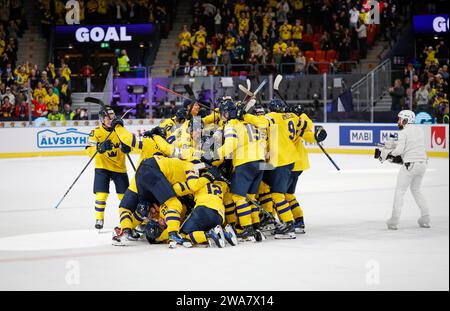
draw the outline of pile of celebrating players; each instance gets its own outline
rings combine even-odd
[[[305,233],[303,211],[296,196],[296,187],[300,175],[310,167],[305,142],[312,143],[323,142],[327,134],[321,126],[315,129],[311,120],[303,111],[301,105],[287,105],[283,99],[272,99],[266,107],[256,104],[254,97],[247,96],[243,101],[235,101],[229,97],[219,98],[212,108],[194,100],[185,102],[175,115],[141,136],[136,135],[127,130],[121,117],[116,116],[110,107],[105,107],[100,116],[102,124],[91,133],[88,151],[91,156],[97,152],[94,190],[96,197],[96,228],[102,230],[104,223],[104,213],[109,190],[109,181],[114,181],[117,193],[121,201],[119,206],[120,224],[113,232],[113,245],[133,245],[145,240],[152,244],[168,244],[170,248],[199,246],[203,245],[222,248],[228,245],[235,246],[242,242],[262,242],[271,236],[277,239],[296,239],[296,235]],[[134,178],[128,183],[125,160],[133,150],[141,154]]]

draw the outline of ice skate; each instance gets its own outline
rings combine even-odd
[[[255,232],[255,238],[257,242],[262,242],[266,240],[267,240],[267,238],[263,232],[259,229],[256,229]]]
[[[140,235],[132,230],[128,228],[127,228],[123,230],[117,227],[114,230],[113,234],[112,245],[117,246],[128,246],[135,245],[138,240],[139,242],[140,236]]]
[[[223,231],[225,239],[231,246],[235,246],[238,245],[238,239],[236,234],[232,226],[228,224],[229,225],[226,225]]]
[[[140,239],[142,240],[146,240],[145,234],[145,230],[146,226],[145,224],[141,224],[137,226],[134,230],[136,233],[140,235]]]
[[[431,228],[430,221],[430,217],[428,216],[423,216],[418,219],[418,223],[421,228]]]
[[[253,227],[254,226],[250,225],[245,227],[242,230],[238,230],[237,235],[239,243],[240,242],[256,242],[256,237],[255,239]]]
[[[177,247],[177,245],[181,245],[186,248],[191,248],[193,247],[192,243],[188,240],[184,238],[182,238],[178,232],[172,232],[170,233],[169,234],[169,248],[173,249]]]
[[[305,225],[303,219],[303,217],[300,217],[295,223],[295,233],[298,234],[302,234],[306,233],[305,229]]]
[[[386,223],[389,230],[398,230],[399,226],[398,228],[398,221],[395,220],[391,218],[391,219],[388,220],[387,223]]]
[[[103,229],[104,225],[104,220],[102,219],[97,219],[95,223],[95,229],[99,230]]]
[[[217,226],[213,229],[212,229],[206,233],[206,236],[208,240],[210,247],[212,247],[216,246],[219,248],[224,248],[225,246],[225,239],[223,231],[221,226]]]
[[[275,239],[296,239],[295,226],[293,221],[286,223],[285,226],[281,227],[278,227],[274,232]]]
[[[260,224],[258,223],[253,225],[254,231],[254,235],[257,242],[261,242],[267,240],[266,236],[264,234],[260,229]]]
[[[269,232],[275,230],[275,224],[273,220],[269,216],[264,213],[262,213],[261,216],[260,228],[259,229],[263,232]]]

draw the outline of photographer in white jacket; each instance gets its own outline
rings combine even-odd
[[[380,161],[396,159],[396,163],[403,163],[399,172],[396,186],[392,216],[387,222],[388,229],[397,230],[398,228],[402,208],[404,204],[404,197],[407,190],[409,188],[420,210],[421,216],[418,221],[420,227],[426,228],[430,228],[430,215],[428,206],[425,198],[421,190],[422,181],[427,168],[427,157],[423,130],[418,126],[414,125],[415,116],[414,112],[407,110],[402,110],[398,115],[398,125],[400,129],[397,141],[390,145],[386,145],[381,152]]]

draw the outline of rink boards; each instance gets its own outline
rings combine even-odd
[[[0,158],[9,158],[43,156],[85,155],[85,147],[87,143],[90,131],[97,126],[98,121],[82,121],[78,122],[54,122],[38,127],[29,127],[24,123],[5,123],[0,130]],[[326,129],[328,136],[323,145],[329,153],[356,154],[372,154],[377,144],[383,143],[391,136],[395,137],[398,133],[398,127],[394,124],[346,123],[316,123],[315,126],[322,126]],[[423,128],[428,155],[432,157],[449,157],[449,125],[442,125],[424,124],[419,126]],[[160,120],[128,120],[126,126],[130,131],[138,135],[160,123]],[[305,144],[310,152],[322,152],[315,144]]]

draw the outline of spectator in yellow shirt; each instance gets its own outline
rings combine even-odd
[[[52,87],[49,87],[47,91],[48,92],[47,96],[44,97],[44,102],[47,106],[48,110],[53,110],[53,107],[56,107],[58,111],[59,109],[59,102],[60,102],[59,98],[54,92]]]
[[[292,28],[292,38],[298,46],[299,44],[300,46],[303,35],[303,30],[304,28],[302,24],[300,19],[297,19],[295,24]]]
[[[249,30],[249,24],[250,20],[247,12],[242,12],[240,13],[239,24],[239,29],[238,27],[239,32],[243,31],[244,32],[248,32]]]
[[[183,46],[185,46],[190,47],[191,45],[190,41],[192,36],[188,29],[187,25],[183,25],[183,27],[182,31],[179,35],[180,43],[180,47]]]
[[[203,47],[202,43],[197,42],[194,46],[193,44],[192,51],[192,59],[194,60],[198,60],[199,58],[199,53],[202,47]]]
[[[433,61],[435,61],[436,64],[438,61],[435,56],[436,55],[436,51],[434,50],[432,46],[429,46],[427,50],[426,48],[424,51],[424,54],[426,54],[425,64],[428,65]]]
[[[48,94],[47,95],[47,91],[43,86],[43,85],[41,81],[39,81],[38,84],[33,93],[33,97],[34,99],[38,99],[41,95],[42,98],[45,98]]]
[[[22,66],[19,66],[15,71],[15,78],[16,82],[19,86],[23,86],[27,84],[29,75],[29,70],[27,73],[26,66],[26,65]]]
[[[207,34],[206,29],[204,26],[200,26],[198,31],[194,34],[194,36],[191,40],[193,44],[200,43],[203,45],[206,45],[206,40]]]
[[[62,70],[61,74],[62,76],[67,82],[69,88],[70,90],[70,82],[71,78],[70,78],[72,73],[70,69],[67,64],[62,64]]]
[[[290,41],[290,44],[288,48],[289,53],[294,56],[297,55],[300,50],[299,48],[294,41]]]
[[[278,42],[274,44],[273,48],[273,52],[274,54],[277,53],[278,50],[281,51],[282,54],[286,53],[288,47],[286,43],[284,42],[283,41],[280,37]]]
[[[235,45],[236,41],[234,37],[230,34],[228,34],[225,40],[225,49],[229,51],[234,50]]]
[[[360,12],[359,18],[361,22],[367,25],[368,24],[368,20],[369,16],[365,9],[366,8],[362,8]]]
[[[245,9],[246,5],[244,1],[245,0],[239,0],[238,3],[237,2],[234,9],[234,13],[236,17],[240,16],[241,12],[241,11]]]
[[[280,35],[283,41],[287,41],[291,39],[292,37],[292,25],[289,24],[287,20],[285,20],[283,24],[279,29]]]

